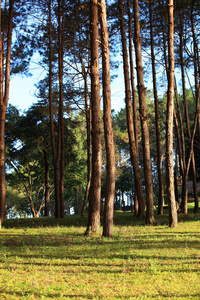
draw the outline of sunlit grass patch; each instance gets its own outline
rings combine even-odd
[[[8,229],[3,228],[0,232],[0,299],[200,299],[200,245],[199,241],[200,235],[200,221],[195,217],[180,220],[178,228],[170,229],[160,217],[161,226],[142,226],[143,219],[138,221],[130,214],[121,214],[121,220],[119,215],[118,225],[114,225],[114,239],[108,239],[101,236],[84,236],[85,226],[66,226],[68,221],[64,221],[64,225],[46,227],[30,228],[24,226]],[[76,217],[75,224],[83,222]],[[128,217],[123,227],[123,221],[126,216]]]

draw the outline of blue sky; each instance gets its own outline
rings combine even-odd
[[[9,103],[17,107],[20,111],[26,110],[34,103],[38,102],[35,94],[37,90],[34,84],[38,83],[43,78],[44,74],[44,70],[40,68],[38,64],[37,59],[33,63],[32,72],[33,76],[29,77],[21,76],[15,75],[17,76],[12,76],[10,83],[10,90]],[[117,113],[121,108],[125,106],[124,99],[125,96],[124,89],[123,66],[121,62],[120,67],[116,70],[118,77],[114,79],[111,85],[111,94],[112,107]],[[149,89],[153,89],[151,74],[150,76],[150,80],[146,80],[145,85]],[[181,81],[180,72],[176,74],[179,93],[181,88],[179,85]],[[193,84],[193,77],[190,73],[190,78]],[[167,86],[162,90],[162,94],[167,87]],[[186,82],[187,87],[189,88],[187,81]],[[147,76],[149,77],[149,72]],[[136,78],[135,83],[136,85]]]
[[[27,110],[32,104],[32,103],[37,101],[36,96],[35,98],[34,94],[36,90],[34,86],[34,82],[33,78],[29,78],[18,76],[16,76],[11,79],[10,83],[9,102],[10,103],[18,108],[18,109],[23,110]]]
[[[38,72],[34,72],[33,76],[29,77],[21,76],[16,75],[11,78],[10,84],[9,103],[10,103],[15,106],[21,111],[26,110],[33,104],[31,103],[36,103],[37,101],[35,94],[37,90],[34,85],[35,84],[39,82],[43,77],[43,74]],[[122,63],[117,72],[120,76],[114,79],[112,83],[111,82],[112,98],[112,108],[116,110],[114,111],[119,111],[123,106],[124,108],[124,81],[123,76],[121,76],[122,73],[123,75],[123,70]]]

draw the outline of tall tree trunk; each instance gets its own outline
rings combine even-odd
[[[167,77],[168,75],[168,71],[167,73],[168,68],[167,53],[166,37],[165,26],[164,18],[162,14],[161,24],[162,28],[162,32],[163,46],[164,63],[165,70],[166,72]],[[164,2],[165,4],[164,0],[161,0],[160,6],[161,5],[163,7],[165,6]],[[160,0],[159,1],[160,3]]]
[[[194,72],[195,90],[196,105],[197,105],[199,92],[199,86],[198,71],[197,54],[197,48],[198,50],[197,44],[195,31],[194,24],[194,10],[195,0],[191,0],[191,11],[190,15],[191,23],[192,32],[193,46],[193,56]],[[198,121],[199,123],[199,120]]]
[[[128,12],[129,30],[128,29],[129,41],[129,54],[130,68],[131,88],[132,93],[133,119],[134,128],[135,140],[137,152],[138,152],[138,133],[137,114],[137,102],[135,85],[134,80],[134,67],[133,60],[132,33],[132,15],[130,9],[130,2],[131,1],[127,0]],[[140,215],[139,214],[139,207],[137,191],[138,190],[136,181],[134,181],[135,186],[134,205],[134,211],[136,216]]]
[[[142,186],[142,182],[139,164],[138,161],[138,153],[136,145],[134,128],[133,123],[133,117],[132,108],[131,95],[129,77],[129,70],[128,61],[127,46],[126,39],[125,26],[124,13],[123,4],[122,0],[118,0],[120,19],[120,27],[122,44],[123,58],[124,77],[125,87],[125,97],[126,105],[127,123],[129,140],[130,152],[131,160],[133,168],[135,181],[136,181],[138,198],[139,204],[139,211],[140,215],[144,216],[145,214],[145,202],[143,194]]]
[[[9,3],[8,29],[7,36],[7,52],[5,55],[3,52],[3,47],[2,34],[0,37],[0,225],[6,217],[6,193],[5,170],[5,127],[6,113],[8,102],[9,97],[10,75],[10,66],[11,54],[12,32],[13,10],[14,0],[10,0]],[[6,57],[6,62],[5,66],[4,66],[3,61]],[[1,18],[0,21],[0,33],[2,32],[1,27]],[[1,3],[0,5],[0,16],[1,14]],[[4,73],[4,69],[5,68],[5,75]]]
[[[104,124],[105,147],[106,149],[106,185],[105,202],[103,222],[103,236],[108,237],[113,237],[113,217],[114,207],[115,185],[115,152],[114,145],[112,124],[111,107],[111,100],[110,77],[110,69],[109,46],[109,40],[107,24],[107,20],[106,7],[105,0],[99,0],[100,8],[100,13],[101,35],[102,57],[102,64],[103,96],[103,104],[104,116],[103,114]]]
[[[78,188],[77,186],[76,189],[76,203],[75,210],[75,214],[79,214],[79,215],[81,214],[82,206],[83,202],[82,204],[83,196],[82,198],[83,194],[83,184],[79,184]]]
[[[84,202],[82,207],[81,216],[85,216],[85,213],[88,200],[89,196],[89,192],[91,184],[91,175],[92,171],[91,164],[91,111],[89,107],[88,106],[88,97],[87,78],[87,73],[85,73],[85,71],[83,67],[82,66],[82,70],[84,74],[84,93],[85,103],[86,121],[87,140],[87,184],[86,189]]]
[[[178,152],[183,155],[182,156],[181,158],[182,160],[182,196],[181,207],[183,212],[187,214],[187,209],[188,195],[188,191],[186,187],[184,186],[183,185],[187,185],[188,177],[186,170],[186,156],[185,149],[186,151],[185,142],[185,137],[184,133],[183,120],[180,106],[178,97],[178,93],[176,85],[176,80],[175,82],[175,96],[177,107],[177,113],[179,121],[180,133],[180,142],[178,139],[178,143],[181,143],[182,146],[179,146],[180,151]],[[176,116],[175,105],[174,107],[174,119],[176,123]],[[177,127],[177,132],[178,134],[179,130]],[[177,135],[177,138],[179,138],[179,135]]]
[[[54,126],[53,117],[53,113],[52,92],[52,29],[51,8],[51,0],[49,0],[48,6],[49,12],[49,17],[48,15],[49,21],[49,105],[50,125],[51,136],[52,152],[53,157],[54,177],[54,183],[55,203],[55,216],[56,218],[60,218],[60,196],[59,179],[59,175],[60,147],[60,139],[58,139],[57,148],[57,154],[56,151],[56,144]]]
[[[179,198],[178,195],[178,183],[177,176],[178,178],[177,174],[178,176],[177,168],[178,170],[177,154],[177,148],[175,145],[175,161],[174,174],[174,178],[175,194],[175,201],[178,202],[179,202],[178,199]]]
[[[160,131],[159,110],[158,101],[157,88],[156,73],[155,60],[154,47],[153,26],[153,19],[152,4],[152,0],[150,0],[149,4],[150,24],[151,47],[151,56],[152,64],[153,84],[154,99],[155,109],[156,131],[156,135],[157,155],[157,163],[158,177],[159,189],[158,210],[158,214],[163,214],[163,207],[164,191],[163,178],[162,165],[161,144],[160,140],[161,140],[160,135]]]
[[[180,171],[182,175],[184,172],[184,163],[183,158],[184,156],[183,151],[184,153],[181,141],[181,137],[179,125],[176,111],[176,110],[174,106],[174,125],[175,125],[177,141],[178,151],[177,150],[179,157],[179,159]]]
[[[147,207],[146,216],[146,224],[153,224],[155,220],[154,217],[154,209],[153,190],[152,175],[151,164],[150,147],[150,143],[148,125],[148,120],[146,107],[145,94],[145,90],[143,78],[143,68],[142,64],[141,45],[140,27],[139,16],[139,9],[138,0],[133,0],[134,22],[134,27],[135,29],[134,34],[134,38],[136,58],[137,81],[138,85],[139,104],[140,118],[142,135],[143,155],[144,173],[146,189],[146,203]]]
[[[49,216],[49,207],[50,197],[50,193],[49,176],[49,164],[48,159],[47,152],[48,151],[44,150],[44,156],[45,172],[45,216]]]
[[[92,175],[90,191],[89,198],[89,209],[88,224],[87,228],[86,233],[93,232],[100,233],[100,216],[101,194],[101,136],[101,125],[100,102],[100,91],[99,68],[99,42],[98,19],[98,5],[97,0],[90,0],[90,32],[91,36],[90,38],[91,60],[91,101],[92,123]]]
[[[65,155],[64,134],[64,129],[63,108],[63,58],[64,36],[64,3],[62,0],[58,0],[58,32],[59,38],[58,36],[59,44],[59,128],[60,150],[60,209],[60,217],[64,219],[64,187],[65,167]]]
[[[189,140],[191,141],[191,135],[189,117],[187,102],[186,94],[185,81],[184,69],[183,56],[183,43],[182,39],[183,31],[182,16],[180,15],[181,30],[180,37],[180,47],[181,63],[182,85],[184,101],[185,109],[185,114],[187,131]],[[193,21],[193,11],[191,11],[191,20],[192,30],[194,49],[194,63],[195,83],[196,107],[198,106],[199,89],[197,65],[198,57],[197,53],[196,40]],[[199,208],[198,199],[197,183],[196,178],[197,177],[196,172],[196,166],[194,154],[194,148],[192,151],[192,156],[191,160],[192,164],[192,173],[193,183],[194,199],[195,203],[194,212],[197,213]],[[200,115],[198,118],[199,131],[200,133]]]
[[[177,219],[177,213],[175,199],[174,185],[173,166],[173,121],[174,99],[174,13],[173,15],[174,8],[174,4],[173,0],[168,0],[168,52],[169,58],[168,81],[167,105],[166,135],[166,162],[167,184],[167,191],[169,211],[169,223],[170,227],[177,227],[178,220]]]

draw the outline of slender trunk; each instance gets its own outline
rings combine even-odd
[[[122,203],[121,192],[119,190],[119,205],[121,211],[122,209]]]
[[[194,25],[194,18],[193,14],[194,6],[195,1],[193,0],[191,2],[191,16],[190,14],[192,32],[193,46],[193,55],[194,73],[195,87],[195,91],[196,105],[197,105],[198,97],[199,91],[198,93],[199,87],[198,71],[197,54],[197,48],[198,50],[197,44],[195,32]]]
[[[137,151],[138,153],[138,133],[137,114],[137,102],[135,85],[134,80],[134,67],[133,60],[132,33],[132,15],[130,9],[130,2],[131,1],[127,0],[128,12],[129,30],[128,35],[129,33],[129,52],[130,70],[131,86],[132,96],[133,116],[134,131],[135,137],[135,142]],[[138,190],[136,181],[134,181],[135,186],[134,207],[134,211],[136,216],[140,215],[139,214],[139,207],[137,191]]]
[[[153,84],[154,99],[155,109],[156,131],[156,135],[157,155],[157,163],[158,177],[159,189],[158,210],[158,214],[163,214],[163,204],[164,192],[163,177],[162,166],[161,143],[160,131],[159,110],[158,102],[157,87],[156,74],[155,59],[154,48],[153,27],[153,19],[152,4],[152,0],[150,0],[149,4],[150,24],[151,47],[151,56],[152,64]]]
[[[193,45],[193,57],[194,73],[195,89],[195,93],[196,107],[198,103],[199,87],[198,69],[199,64],[198,55],[198,48],[196,35],[195,31],[194,18],[194,10],[195,0],[192,0],[191,3],[191,9],[190,16],[192,33]],[[200,113],[198,116],[198,127],[199,139],[200,137]],[[199,147],[200,143],[200,141],[198,144]]]
[[[5,124],[6,112],[6,108],[4,105],[0,105],[0,218],[0,223],[1,223],[5,220],[6,214],[6,191],[5,172]]]
[[[2,37],[0,37],[0,230],[1,228],[1,224],[3,221],[5,217],[5,211],[6,193],[5,172],[5,117],[6,111],[4,107],[3,96],[3,44]],[[1,32],[1,3],[0,1],[0,34]]]
[[[178,166],[177,163],[177,148],[175,145],[175,160],[174,175],[174,179],[175,193],[175,199],[177,203],[178,201],[178,188],[177,173]]]
[[[76,203],[75,210],[75,214],[81,214],[82,204],[83,204],[82,201],[82,196],[83,192],[82,194],[83,188],[83,184],[80,184],[76,189]]]
[[[5,127],[6,113],[8,102],[9,97],[10,75],[10,66],[11,54],[12,32],[13,10],[14,0],[10,0],[9,3],[8,29],[7,36],[7,52],[4,57],[3,48],[2,34],[0,37],[0,225],[6,217],[6,193],[5,170]],[[4,73],[3,58],[6,57],[5,74]],[[0,16],[1,14],[1,4],[0,6]],[[1,24],[0,25],[0,34],[1,32]],[[0,22],[1,23],[1,19]]]
[[[81,216],[85,216],[85,213],[88,200],[89,196],[89,192],[91,184],[91,175],[92,171],[91,164],[91,111],[88,106],[88,98],[87,79],[87,73],[86,75],[84,71],[84,89],[85,103],[86,121],[87,139],[87,184],[86,188],[85,199],[82,207]]]
[[[184,48],[183,41],[183,22],[181,13],[179,14],[180,24],[180,51],[181,69],[182,83],[183,97],[185,112],[186,127],[187,129],[188,139],[191,140],[191,136],[190,125],[188,109],[187,98],[186,94],[185,79],[184,61],[183,54],[183,46]],[[191,159],[192,165],[192,169],[193,185],[194,197],[195,201],[195,205],[194,212],[198,212],[198,194],[197,190],[196,173],[196,166],[194,154],[194,150],[193,148],[192,155],[192,161]],[[196,102],[198,101],[196,97]]]
[[[172,124],[166,123],[166,170],[167,192],[169,208],[169,223],[170,227],[177,227],[177,223],[178,223],[176,207],[175,198],[174,188],[173,167],[173,124],[174,102],[174,89],[172,92],[172,85],[174,87],[174,77],[171,82],[172,73],[174,74],[174,54],[172,48],[171,51],[168,50],[169,58],[167,61],[167,53],[166,40],[164,22],[163,20],[162,32],[163,40],[163,46],[164,52],[163,50],[164,57],[165,67],[167,75],[168,87],[168,96],[169,102],[167,99],[167,120],[172,120]],[[170,30],[168,29],[168,49],[172,46],[174,50],[174,36],[173,30],[174,26],[173,17],[171,16],[172,21],[168,20],[168,24],[171,24],[172,26],[167,25]],[[168,19],[169,17],[169,10],[171,9],[173,15],[173,0],[168,0]],[[164,8],[164,2],[162,0],[162,4]],[[170,33],[172,35],[170,39],[169,37]],[[168,111],[168,105],[171,108]],[[170,182],[168,179],[172,176]],[[168,161],[170,163],[168,166]],[[173,56],[173,58],[169,56]],[[169,78],[170,75],[170,80]]]
[[[121,38],[122,42],[123,60],[124,73],[125,91],[126,110],[127,118],[127,123],[129,140],[130,152],[131,160],[133,168],[135,181],[136,181],[138,198],[139,204],[139,211],[140,215],[144,216],[145,214],[145,202],[143,194],[142,186],[142,182],[139,163],[138,162],[138,153],[136,145],[134,128],[133,123],[132,104],[131,99],[131,95],[129,77],[128,57],[127,50],[126,39],[125,26],[124,13],[123,4],[122,0],[118,0],[119,9],[120,17],[120,22]]]
[[[199,111],[200,107],[199,103],[200,99],[200,93],[199,91],[197,98],[197,105],[196,110],[195,117],[193,125],[193,131],[191,135],[190,146],[190,151],[187,165],[186,170],[186,175],[188,176],[190,165],[190,161],[191,163],[193,153],[194,139],[195,135],[198,122],[199,118]],[[184,209],[186,210],[187,208],[185,207]]]
[[[176,131],[176,135],[177,145],[178,146],[177,150],[179,157],[180,174],[183,177],[185,173],[184,167],[185,169],[185,163],[183,161],[183,155],[181,139],[180,131],[179,126],[177,115],[175,108],[174,109],[174,123]]]
[[[167,77],[168,75],[168,70],[167,72],[168,68],[167,53],[166,38],[165,29],[164,18],[162,18],[162,24],[161,22],[162,27],[162,31],[163,47],[164,63],[165,68],[166,72]],[[163,2],[159,4],[162,5],[163,8],[164,6],[165,5],[163,0],[160,1]]]
[[[139,107],[140,115],[140,119],[142,135],[143,156],[144,172],[145,181],[146,189],[146,203],[147,207],[146,216],[146,224],[153,224],[155,220],[154,217],[154,207],[153,190],[152,175],[151,164],[150,147],[150,143],[148,125],[148,121],[146,105],[145,94],[145,90],[143,78],[143,68],[142,64],[141,45],[140,26],[139,15],[139,11],[138,0],[133,0],[134,22],[134,27],[135,29],[134,34],[134,38],[136,58],[137,81],[138,85]]]
[[[54,180],[55,200],[55,217],[58,218],[60,217],[60,198],[59,193],[60,195],[59,184],[59,152],[60,154],[59,146],[60,144],[58,139],[58,155],[57,157],[56,150],[56,146],[55,135],[53,117],[53,113],[52,92],[52,31],[51,26],[52,28],[51,11],[51,0],[49,0],[49,105],[50,125],[51,136],[52,152],[53,158],[54,176]]]
[[[44,151],[44,155],[45,171],[45,216],[49,216],[49,207],[50,197],[50,193],[49,176],[49,164],[47,155],[47,151],[45,149]]]
[[[105,0],[100,0],[100,13],[101,35],[102,57],[102,62],[103,94],[103,109],[104,113],[103,117],[104,123],[105,149],[106,147],[106,185],[105,202],[103,222],[103,236],[109,237],[113,237],[113,215],[114,207],[115,185],[115,152],[114,145],[112,124],[111,107],[111,100],[110,77],[110,69],[109,46],[109,40],[107,24],[107,20],[106,7]]]
[[[100,216],[101,194],[101,131],[101,125],[100,102],[100,92],[99,69],[99,42],[98,19],[98,7],[97,0],[90,0],[90,32],[91,36],[90,40],[91,48],[90,46],[91,52],[91,101],[92,123],[92,175],[90,191],[89,198],[89,209],[88,224],[87,228],[86,233],[93,232],[100,233]]]
[[[168,81],[167,105],[166,135],[166,162],[167,184],[167,191],[169,211],[169,223],[170,227],[177,227],[177,223],[178,223],[176,207],[175,198],[174,186],[173,165],[173,122],[174,100],[174,16],[173,12],[174,8],[174,4],[173,0],[168,0],[168,52],[169,58]]]
[[[183,98],[185,114],[186,125],[189,141],[191,137],[191,135],[189,121],[189,117],[188,110],[186,93],[185,82],[184,68],[183,49],[183,43],[182,38],[183,32],[182,19],[182,18],[179,14],[180,20],[180,58],[181,70],[182,82]],[[183,213],[186,214],[187,214],[188,191],[187,185],[188,183],[188,177],[186,173],[186,169],[185,146],[185,142],[183,145],[184,157],[183,155],[184,163],[184,171],[182,189],[182,197],[181,208]],[[193,171],[195,171],[195,162],[193,166]],[[194,151],[193,153],[193,158],[194,156]]]
[[[59,44],[59,128],[60,150],[60,209],[60,217],[64,219],[64,186],[65,166],[65,155],[64,134],[64,129],[63,108],[63,58],[64,36],[64,3],[62,0],[58,0],[58,32],[59,38],[58,36]]]
[[[182,119],[182,115],[178,97],[178,93],[177,88],[175,83],[175,95],[177,107],[177,113],[179,121],[180,133],[181,131],[180,138],[181,142],[177,141],[183,145],[178,147],[181,147],[181,151],[179,151],[182,155],[181,160],[182,158],[182,177],[183,179],[182,184],[188,181],[188,176],[186,173],[186,159],[185,148],[186,150],[185,143],[185,139],[183,123]],[[187,210],[184,210],[184,207],[187,208],[188,196],[187,189],[182,187],[182,198],[181,205],[182,211],[186,214],[187,214]],[[176,115],[175,108],[174,109],[174,120],[175,118],[175,113]],[[179,128],[177,128],[177,132],[179,132]],[[178,122],[177,123],[178,125]],[[178,137],[179,139],[179,136]]]

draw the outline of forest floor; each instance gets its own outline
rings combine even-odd
[[[179,213],[179,223],[177,229],[169,229],[167,214],[160,216],[156,216],[157,226],[144,226],[144,220],[135,218],[133,214],[129,212],[123,213],[117,212],[114,218],[114,239],[108,239],[98,235],[90,236],[84,236],[87,219],[76,216],[69,216],[61,220],[50,218],[7,220],[0,231],[0,299],[105,299],[200,299],[200,214],[189,214],[185,216]]]

